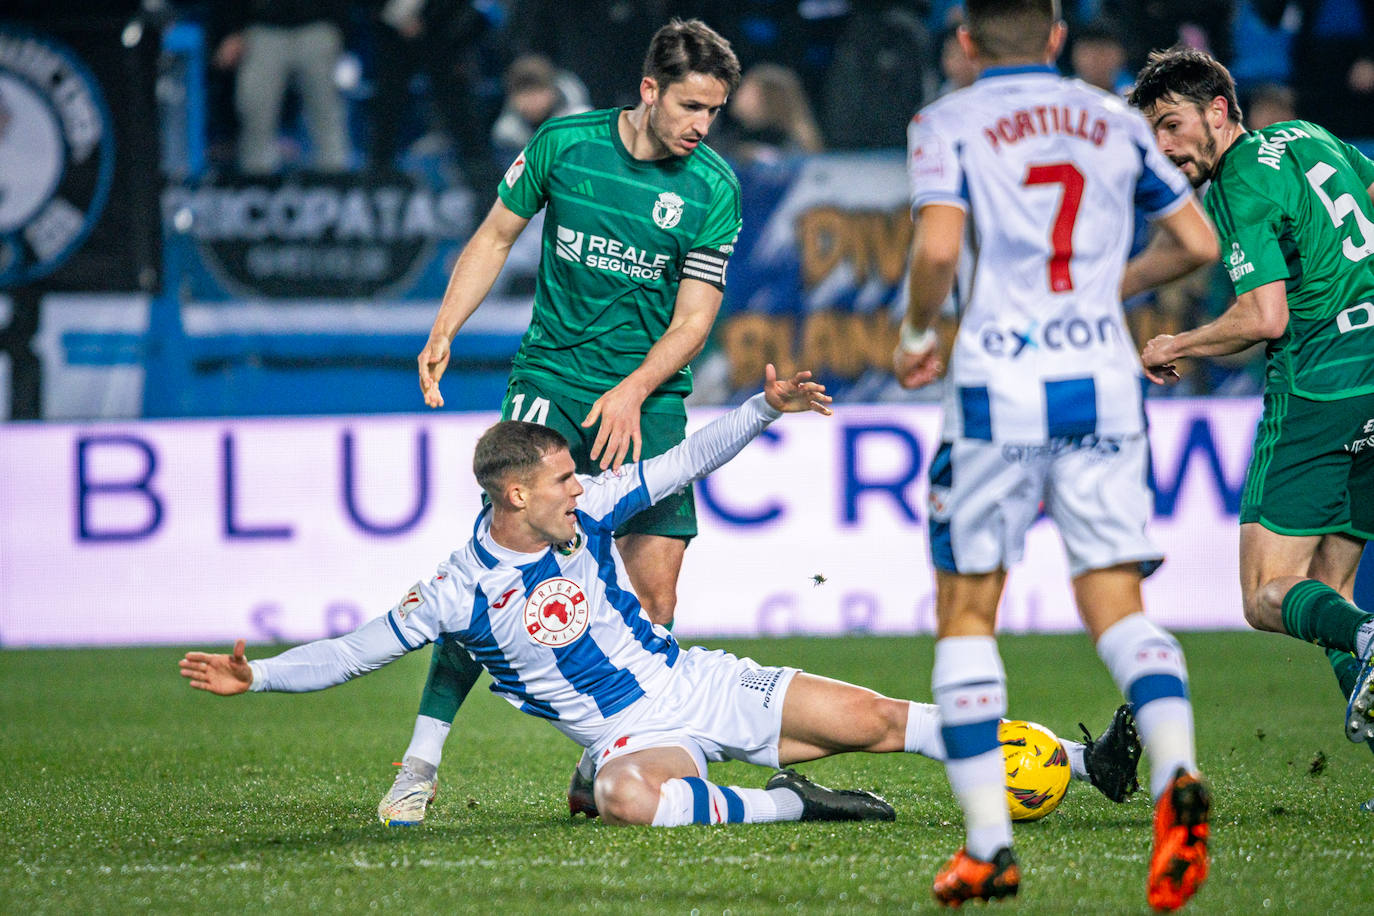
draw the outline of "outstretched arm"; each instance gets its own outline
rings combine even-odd
[[[604,519],[614,528],[630,517],[726,463],[782,414],[809,411],[829,416],[831,399],[825,392],[824,386],[811,380],[811,372],[802,371],[788,379],[779,379],[772,364],[766,366],[764,390],[737,408],[719,417],[666,452],[633,467],[630,472],[610,470],[594,477],[581,478],[587,490],[579,500],[579,506],[594,518]]]
[[[188,652],[180,664],[181,675],[189,680],[192,687],[227,696],[252,691],[306,692],[324,689],[377,669],[419,646],[402,645],[390,623],[388,614],[370,621],[352,632],[336,638],[318,640],[289,650],[272,658],[250,661],[244,656],[245,640],[238,640],[232,655]]]
[[[440,408],[444,402],[438,386],[450,360],[450,346],[453,338],[487,295],[500,272],[514,243],[529,221],[515,214],[498,199],[479,228],[463,249],[454,267],[426,345],[418,357],[419,381],[426,405]]]

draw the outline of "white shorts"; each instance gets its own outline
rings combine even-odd
[[[741,659],[724,651],[694,647],[687,649],[673,669],[674,676],[665,692],[655,697],[641,699],[611,720],[609,729],[589,747],[598,769],[607,762],[629,753],[655,747],[682,746],[696,759],[700,775],[705,777],[707,761],[736,760],[777,768],[783,703],[788,688],[798,669],[761,666],[749,658]]]
[[[1125,563],[1139,563],[1144,576],[1156,570],[1164,556],[1145,534],[1153,500],[1148,482],[1149,446],[1144,433],[1121,436],[1092,436],[1033,444],[1014,444],[965,439],[942,443],[930,467],[930,532],[933,563],[939,571],[974,574],[1009,568],[1023,556],[1026,533],[1043,510],[1055,523],[1063,540],[1072,576]]]

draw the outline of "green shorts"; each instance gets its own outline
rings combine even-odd
[[[559,392],[546,381],[511,377],[500,411],[503,419],[517,419],[540,423],[558,431],[569,441],[571,453],[579,473],[593,475],[601,473],[599,461],[593,462],[589,456],[600,424],[586,430],[580,425],[592,408],[592,403],[567,392]],[[616,532],[617,536],[632,533],[652,534],[689,540],[698,533],[693,488],[689,486],[632,517]],[[686,414],[680,413],[641,413],[641,459],[656,457],[685,439]]]
[[[1286,394],[1269,394],[1264,397],[1264,411],[1257,428],[1253,454],[1242,495],[1240,522],[1257,522],[1276,533],[1294,536],[1345,533],[1364,539],[1374,539],[1374,395],[1366,394],[1337,400],[1317,401]]]

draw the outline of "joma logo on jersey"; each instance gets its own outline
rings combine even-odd
[[[570,229],[561,225],[556,227],[555,251],[560,258],[598,270],[619,274],[634,280],[656,281],[662,278],[664,271],[671,259],[668,254],[652,254],[647,251],[614,239]]]
[[[1057,318],[1044,323],[1034,322],[1025,330],[988,326],[983,329],[980,336],[981,345],[988,355],[998,358],[1004,357],[1015,359],[1028,350],[1082,350],[1114,340],[1119,333],[1116,324],[1111,317],[1100,317],[1094,325],[1084,318],[1075,316],[1070,318]]]

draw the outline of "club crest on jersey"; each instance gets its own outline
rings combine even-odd
[[[583,534],[579,530],[571,540],[561,545],[556,548],[559,554],[563,556],[570,556],[582,547],[584,540]]]
[[[560,648],[572,643],[587,631],[590,620],[590,607],[584,592],[577,582],[558,576],[541,582],[529,595],[524,608],[524,621],[527,634],[536,642],[552,648]]]
[[[653,219],[659,227],[666,230],[671,229],[679,223],[683,213],[684,202],[682,198],[673,192],[664,192],[659,195],[653,209]]]

